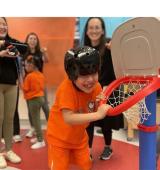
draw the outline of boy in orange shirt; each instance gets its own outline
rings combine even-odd
[[[24,80],[24,85],[23,83],[22,88],[24,93],[24,97],[27,101],[31,115],[31,116],[36,133],[36,138],[31,139],[31,143],[35,143],[31,146],[31,149],[37,149],[45,146],[45,143],[43,139],[43,134],[41,128],[40,114],[40,110],[41,108],[44,103],[44,75],[38,70],[40,62],[38,58],[36,58],[36,56],[29,55],[25,61],[25,69],[27,73],[27,74]]]
[[[49,166],[51,170],[68,170],[71,163],[76,164],[82,170],[91,170],[91,165],[90,154],[88,144],[88,137],[86,132],[86,128],[91,121],[102,119],[106,116],[106,113],[110,106],[106,104],[104,104],[96,108],[96,99],[102,90],[100,85],[98,82],[98,74],[100,61],[99,60],[99,54],[94,48],[86,47],[81,47],[83,48],[72,49],[66,52],[64,64],[65,64],[65,70],[68,76],[61,84],[57,90],[56,95],[55,102],[51,110],[48,122],[47,133],[47,139],[49,146],[48,145]]]

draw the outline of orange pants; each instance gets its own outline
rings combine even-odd
[[[76,165],[82,170],[91,170],[91,166],[92,162],[91,163],[90,157],[89,148],[87,147],[80,149],[69,149],[57,147],[50,145],[48,147],[48,156],[49,166],[51,170],[69,170],[69,168],[72,163]]]

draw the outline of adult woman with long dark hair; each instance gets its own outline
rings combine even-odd
[[[93,47],[99,51],[100,55],[100,60],[101,62],[99,74],[99,81],[103,89],[107,87],[111,82],[115,80],[115,75],[113,67],[111,54],[110,49],[110,39],[106,39],[106,33],[105,24],[102,18],[98,17],[90,17],[87,21],[85,26],[84,33],[84,45],[90,46]],[[102,128],[102,132],[104,137],[105,144],[104,149],[100,157],[101,160],[105,160],[110,159],[111,156],[113,151],[112,150],[111,144],[112,140],[112,129],[119,130],[119,128],[123,128],[123,115],[121,114],[117,116],[107,116],[103,119],[97,122],[90,123],[89,128],[88,126],[87,130],[89,137],[89,144],[90,150],[92,147],[93,138],[94,132],[94,128],[95,124],[96,124]]]
[[[11,162],[14,163],[20,163],[21,159],[17,154],[13,152],[12,147],[13,127],[13,120],[16,106],[17,94],[18,66],[18,58],[20,53],[24,53],[26,49],[27,48],[22,48],[18,49],[18,51],[11,45],[9,44],[14,43],[19,43],[18,41],[10,37],[8,33],[8,27],[6,19],[3,17],[0,18],[0,70],[0,139],[2,136],[2,130],[5,143],[5,152],[1,153],[0,154],[0,168],[4,168],[7,167],[7,163],[5,159],[5,158]],[[16,51],[15,53],[13,52]]]

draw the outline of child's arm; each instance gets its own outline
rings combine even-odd
[[[66,109],[64,109],[62,110],[64,121],[69,124],[79,124],[86,123],[102,119],[107,115],[107,113],[108,109],[112,106],[105,104],[101,104],[103,105],[99,106],[97,112],[87,113],[74,113],[73,111]]]
[[[19,88],[23,90],[23,88],[24,84],[22,79],[19,79]]]

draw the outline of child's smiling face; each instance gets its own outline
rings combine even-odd
[[[86,75],[79,75],[78,77],[74,82],[77,87],[81,90],[86,93],[88,93],[92,92],[95,86],[95,85],[98,81],[98,72],[95,72],[97,73]]]

